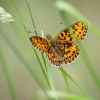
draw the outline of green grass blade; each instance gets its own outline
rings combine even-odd
[[[42,81],[38,76],[37,78],[37,74],[36,76],[34,72],[31,68],[31,67],[24,58],[20,52],[16,47],[14,43],[13,45],[13,43],[9,37],[10,36],[5,35],[2,31],[0,33],[3,33],[1,34],[0,35],[6,42],[8,45],[12,50],[12,53],[13,51],[16,56],[17,58],[18,56],[18,58],[22,63],[27,70],[35,80],[44,92],[47,96],[46,89],[47,91],[47,88],[43,86],[45,86]]]
[[[9,74],[8,70],[5,59],[3,55],[1,48],[0,51],[0,61],[3,72],[8,86],[9,90],[11,94],[12,100],[18,100],[16,94],[13,84],[11,80],[10,74]]]
[[[50,71],[50,69],[51,68],[47,67],[47,73],[50,85],[51,89],[51,92],[52,90],[55,94],[56,92],[53,81]],[[55,99],[52,100],[58,100],[57,96],[56,95]]]
[[[16,5],[15,0],[12,0],[12,2],[15,8],[18,15],[21,22],[24,22],[18,9]],[[22,24],[22,25],[24,29],[27,34],[28,38],[29,36],[28,31],[27,30],[25,26],[25,25]]]
[[[32,47],[35,53],[37,59],[40,65],[45,78],[49,88],[52,88],[50,86],[49,79],[48,79],[45,71],[44,70],[41,62],[38,55],[37,55],[36,51],[32,45]],[[43,58],[44,59],[44,55]],[[45,61],[46,60],[44,60],[44,61]]]
[[[49,91],[48,93],[50,97],[54,97],[54,99],[57,95],[58,98],[62,98],[64,100],[65,98],[65,100],[69,99],[76,100],[95,100],[90,98],[84,97],[82,97],[74,95],[68,93],[58,92],[54,93],[56,92]]]
[[[79,86],[74,80],[74,79],[70,77],[72,76],[70,76],[64,71],[62,67],[59,68],[62,73],[66,75],[66,77],[70,79],[74,84],[75,86],[76,84],[76,86],[79,90],[82,95],[85,96],[84,92],[83,92]]]
[[[70,93],[70,89],[68,84],[68,80],[66,78],[66,74],[64,74],[62,70],[63,70],[63,67],[61,67],[59,68],[63,76],[65,82],[66,88],[66,89],[68,92],[69,93]]]
[[[63,73],[64,72],[60,70],[62,74],[65,84],[66,88],[66,90],[69,94],[70,92],[71,94],[70,89],[66,75]],[[62,69],[63,69],[62,65],[61,68]],[[67,99],[70,100],[72,99]],[[60,69],[60,68],[59,67],[59,69]]]
[[[81,43],[80,46],[82,53],[81,53],[83,61],[85,62],[89,71],[95,82],[99,89],[100,91],[100,81],[98,76],[97,76],[95,71],[93,67],[95,67],[91,64],[91,60],[90,62],[88,55],[85,50],[85,49]]]
[[[37,35],[37,33],[35,25],[33,18],[31,11],[29,4],[29,1],[28,3],[29,0],[26,0],[26,1],[29,11],[31,18],[34,29],[35,34]]]

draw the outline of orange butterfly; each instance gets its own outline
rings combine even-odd
[[[30,37],[30,40],[33,45],[38,49],[43,52],[46,53],[51,63],[57,66],[59,66],[64,63],[66,63],[64,64],[70,63],[76,59],[79,54],[79,49],[77,45],[73,43],[79,42],[84,39],[84,38],[86,35],[88,28],[88,27],[85,23],[81,22],[77,22],[66,28],[59,33],[57,35],[54,39],[48,34],[46,37],[48,38],[46,40],[45,38],[38,36],[34,36]]]

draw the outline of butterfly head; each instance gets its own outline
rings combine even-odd
[[[50,42],[53,41],[53,38],[48,34],[47,36],[46,34],[47,40],[49,40]]]

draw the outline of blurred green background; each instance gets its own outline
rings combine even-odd
[[[4,62],[8,71],[17,96],[18,100],[30,100],[40,94],[41,90],[40,86],[37,83],[30,74],[25,66],[18,56],[16,52],[18,51],[13,51],[8,42],[7,39],[15,46],[13,47],[17,48],[25,60],[34,72],[37,77],[39,77],[40,81],[44,82],[44,87],[47,86],[45,79],[43,75],[40,67],[30,43],[28,38],[22,25],[23,24],[17,23],[19,22],[14,22],[10,24],[8,23],[4,23],[4,24],[0,22],[0,49],[4,58]],[[42,29],[44,33],[45,34],[52,34],[52,37],[56,36],[61,30],[67,27],[64,23],[60,16],[59,12],[55,4],[55,1],[51,0],[29,0],[29,4],[31,9],[34,21],[36,26],[37,32],[40,36]],[[72,63],[71,64],[63,65],[64,70],[75,80],[84,92],[86,96],[98,100],[100,99],[100,89],[97,85],[92,76],[89,69],[88,68],[86,63],[82,58],[82,52],[81,52],[79,57]],[[60,1],[64,1],[67,3],[69,3],[74,7],[83,15],[88,19],[85,19],[92,23],[95,27],[99,29],[100,25],[100,12],[99,14],[100,8],[100,0],[57,0]],[[83,44],[84,48],[96,74],[100,81],[100,44],[100,37],[93,32],[93,31],[89,30],[87,35],[85,39],[81,42]],[[64,81],[62,77],[61,72],[56,67],[51,64],[50,65],[50,71],[53,79],[54,85],[56,90],[66,92]],[[0,63],[0,100],[12,100],[3,70],[2,61]],[[33,27],[32,22],[27,5],[25,0],[15,0],[15,2],[20,12],[24,22],[25,23],[32,27]],[[14,18],[19,19],[18,15],[13,4],[12,0],[3,0],[1,1],[0,2],[0,6],[4,8],[7,12],[11,14]],[[81,95],[80,93],[73,83],[69,80],[68,81],[70,87],[71,93],[77,95]],[[70,14],[66,13],[67,14],[70,21],[68,22],[68,26],[76,22],[80,21]],[[40,52],[36,50],[38,53],[42,63],[43,65],[43,61]],[[63,23],[59,28],[55,30],[55,29],[58,25],[61,21]],[[33,32],[33,30],[28,27],[26,29]],[[30,36],[35,35],[34,33],[30,33],[29,32]],[[8,38],[6,39],[4,38],[4,34]],[[58,100],[62,100],[64,99],[60,99]]]

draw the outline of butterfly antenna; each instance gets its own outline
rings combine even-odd
[[[31,33],[36,34],[34,32],[30,31],[28,31],[28,33]]]
[[[61,21],[60,24],[53,30],[51,36],[58,27],[59,29],[59,27],[62,23]]]
[[[32,33],[34,32],[28,31],[28,33]]]

